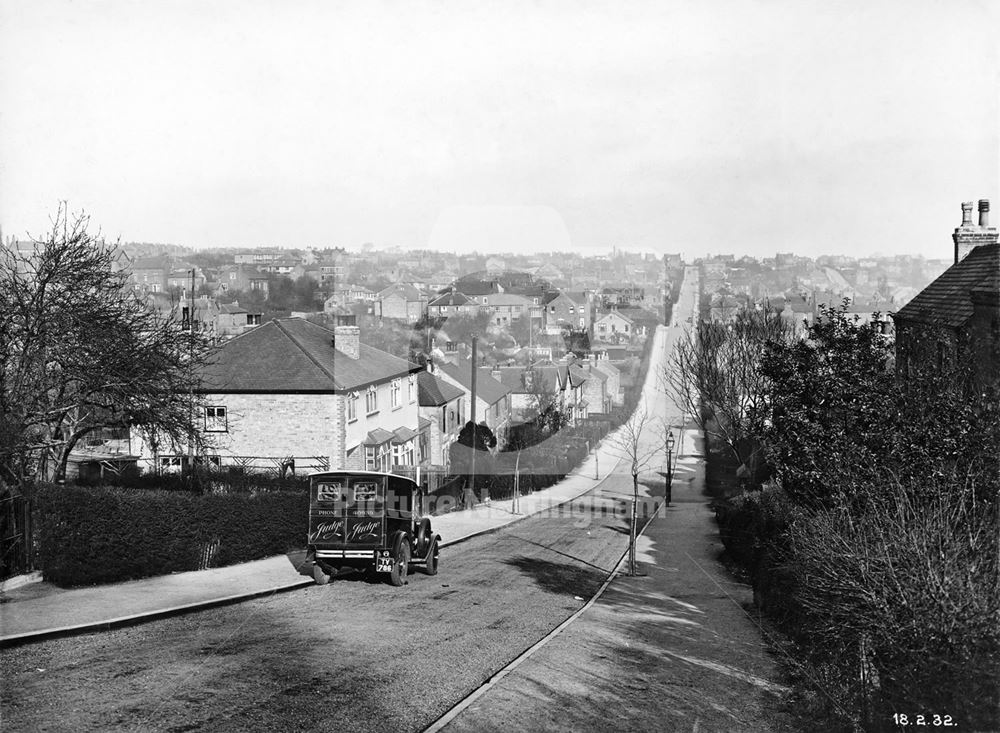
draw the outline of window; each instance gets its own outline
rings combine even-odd
[[[574,314],[575,311],[573,306],[570,306],[569,308],[569,312],[570,314]]]
[[[360,395],[358,392],[351,392],[347,398],[347,418],[348,422],[353,422],[357,420],[358,416],[357,412]]]
[[[181,470],[183,463],[183,456],[161,456],[159,460],[160,470],[168,472],[176,472]]]
[[[408,379],[408,401],[412,404],[415,400],[415,392],[414,388],[415,384],[415,379],[412,375]]]
[[[374,385],[370,385],[367,390],[366,395],[366,413],[370,415],[378,411],[378,400],[377,387]]]
[[[550,308],[550,313],[553,313],[553,315],[556,311],[556,309],[554,305],[551,305]]]
[[[388,472],[390,468],[390,461],[392,457],[392,450],[389,443],[385,443],[376,446],[372,445],[365,446],[365,469],[372,471],[381,471]]]
[[[205,432],[228,432],[227,419],[227,411],[226,407],[220,406],[213,406],[209,407],[205,407]]]
[[[400,380],[392,380],[390,387],[391,403],[392,408],[395,409],[400,407],[401,389]]]
[[[261,325],[262,314],[247,314],[247,326],[254,326]]]

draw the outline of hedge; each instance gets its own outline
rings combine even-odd
[[[279,554],[304,545],[307,532],[308,494],[304,492],[271,492],[252,494],[202,495],[187,492],[156,490],[133,490],[114,487],[43,486],[36,490],[40,556],[44,579],[63,586],[78,586],[121,581],[177,572],[229,565]]]

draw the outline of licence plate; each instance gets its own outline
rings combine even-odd
[[[386,551],[386,554],[378,554],[376,558],[376,572],[391,572],[393,563],[392,557]]]

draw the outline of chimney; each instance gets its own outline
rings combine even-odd
[[[989,202],[986,198],[978,201],[979,217],[979,227],[972,223],[972,202],[962,202],[963,217],[961,226],[955,229],[952,236],[954,244],[954,262],[957,263],[966,257],[972,250],[981,245],[996,244],[998,239],[997,227],[990,227],[988,222]]]
[[[336,349],[350,358],[357,360],[360,358],[360,328],[356,326],[336,326],[334,330],[333,344]]]

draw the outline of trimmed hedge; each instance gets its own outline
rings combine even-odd
[[[306,545],[309,495],[305,492],[271,492],[252,494],[200,495],[186,492],[155,490],[133,490],[114,487],[43,486],[35,491],[39,533],[40,558],[45,579],[62,586],[79,586],[122,581],[170,573],[228,565],[267,557]]]

